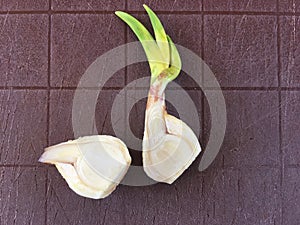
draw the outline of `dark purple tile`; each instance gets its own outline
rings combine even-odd
[[[70,189],[65,181],[56,169],[54,167],[49,170],[49,175],[47,199],[47,224],[120,224],[124,219],[124,211],[127,206],[126,202],[124,202],[124,196],[127,194],[122,191],[122,186],[118,186],[112,194],[105,199],[97,200],[85,198],[78,195]]]
[[[49,8],[49,0],[34,0],[36,1],[28,0],[19,1],[17,0],[1,0],[0,3],[0,10],[3,11],[17,11],[44,10],[48,10]]]
[[[0,181],[1,185],[0,198],[0,209],[1,213],[0,222],[2,224],[44,224],[45,220],[45,189],[46,173],[45,169],[37,167],[36,168],[14,167],[0,167]]]
[[[280,173],[279,169],[263,168],[245,168],[238,170],[226,169],[228,170],[209,169],[203,173],[203,190],[201,200],[203,203],[203,209],[201,210],[204,215],[204,223],[209,225],[226,224],[245,224],[249,225],[256,224],[280,224],[281,219],[280,214],[280,205],[281,201],[280,196]]]
[[[114,15],[89,15],[69,14],[67,15],[54,15],[52,19],[52,35],[51,64],[51,86],[60,87],[75,87],[78,85],[79,81],[89,66],[91,64],[100,56],[112,49],[124,43],[124,39],[125,25]],[[105,85],[108,87],[123,87],[125,78],[124,70],[122,68],[110,78]],[[100,74],[95,74],[95,76],[100,76],[104,79],[104,73],[110,72],[105,68],[99,68]],[[106,64],[108,65],[119,62],[110,61]]]
[[[251,1],[245,0],[240,1],[228,0],[204,0],[203,4],[205,12],[206,11],[249,11],[262,12],[269,11],[273,12],[276,11],[276,0],[262,1],[264,0],[255,0]]]
[[[0,86],[47,86],[48,74],[47,75],[48,67],[48,43],[47,39],[48,35],[48,15],[0,15],[0,22],[2,26],[0,38],[0,65],[1,77]]]
[[[72,139],[74,139],[72,124],[72,102],[74,94],[74,91],[70,90],[52,90],[50,94],[50,104],[49,127],[49,144],[52,145]]]
[[[279,124],[278,93],[275,91],[223,91],[226,103],[227,117],[227,123],[224,141],[217,158],[218,162],[215,166],[219,167],[222,165],[232,167],[242,167],[247,165],[254,166],[267,165],[269,166],[280,165],[279,132]],[[208,105],[205,103],[205,117],[204,121],[205,129],[204,128],[205,140],[207,141],[210,135],[214,138],[214,134],[210,134],[210,113],[208,113]],[[208,91],[207,94],[214,94],[213,91]]]
[[[300,169],[298,168],[286,168],[285,171],[283,181],[283,197],[284,195],[283,202],[283,224],[286,225],[295,225],[299,224],[300,216],[300,179],[299,181],[300,173]]]
[[[79,134],[83,136],[95,134],[104,134],[111,135],[115,136],[114,126],[111,121],[112,115],[112,105],[118,92],[119,91],[107,90],[101,91],[96,102],[95,114],[96,125],[98,132],[94,130],[94,126],[86,127],[88,123],[85,123],[86,120],[82,119],[83,123],[80,127],[80,130],[76,130],[78,126],[72,124],[72,115],[73,117],[72,109],[74,101],[75,90],[52,90],[50,96],[50,115],[49,128],[50,126],[49,136],[50,140],[49,141],[50,145],[52,145],[72,139],[74,139],[74,135]],[[86,90],[82,95],[85,102],[91,102],[85,105],[83,104],[80,108],[78,114],[84,116],[79,118],[84,118],[84,117],[89,109],[88,107],[92,107],[95,102],[92,100],[94,95],[95,97],[97,91],[93,90]],[[122,111],[116,112],[114,115],[115,120],[119,123],[123,123],[124,113],[125,115],[125,109]],[[119,134],[118,138],[124,139],[125,134],[121,134],[122,130],[118,130]],[[124,96],[119,96],[124,103]],[[124,123],[119,125],[124,128]],[[126,108],[121,105],[120,107]]]
[[[173,185],[161,184],[155,184],[151,186],[141,187],[126,187],[126,192],[125,199],[126,203],[125,214],[125,220],[127,224],[196,224],[203,225],[203,217],[201,207],[204,203],[201,198],[202,184],[202,179],[201,174],[194,167],[194,172],[190,169],[183,174]]]
[[[133,0],[129,0],[128,3],[128,9],[131,10],[144,11],[143,4],[145,4],[150,7],[153,11],[157,12],[162,11],[197,11],[201,11],[202,0],[193,0],[189,1],[179,0],[164,1],[154,0],[145,0],[143,1],[139,0],[135,1]]]
[[[124,210],[125,220],[127,224],[196,224],[203,225],[203,215],[201,209],[202,205],[206,203],[202,199],[202,188],[203,182],[201,174],[197,169],[198,165],[195,161],[190,168],[171,185],[161,183],[142,187],[134,187],[130,186],[126,187],[122,187],[126,190],[125,201],[127,206]]]
[[[171,37],[174,43],[183,47],[183,48],[178,49],[181,56],[182,63],[185,68],[190,67],[194,67],[191,70],[199,74],[193,79],[192,74],[188,75],[185,72],[181,71],[181,73],[174,81],[183,87],[198,87],[201,83],[202,80],[201,75],[201,68],[199,68],[199,65],[193,65],[194,60],[190,58],[190,53],[183,49],[186,48],[194,53],[199,56],[201,55],[201,50],[202,38],[201,31],[202,21],[200,15],[163,15],[157,14],[162,22],[167,34]],[[142,62],[144,63],[139,63],[128,66],[127,73],[127,84],[137,79],[146,77],[149,81],[144,85],[136,85],[139,87],[148,87],[150,82],[150,72],[148,62]],[[147,15],[135,15],[148,29],[151,33],[153,30]],[[134,33],[128,28],[128,42],[138,41]],[[143,52],[141,45],[138,52]],[[127,51],[135,52],[134,48]],[[127,54],[134,56],[137,54],[131,53]],[[144,59],[146,60],[146,56]]]
[[[126,130],[126,135],[125,142],[128,148],[129,148],[130,154],[132,158],[132,165],[138,166],[142,166],[142,142],[144,130],[145,117],[145,113],[147,101],[147,97],[148,91],[147,89],[139,90],[126,90],[126,102],[127,108],[126,116],[128,116],[128,119],[125,119],[126,125],[125,124]]]
[[[277,76],[277,58],[276,17],[268,16],[249,16],[207,15],[204,24],[204,60],[209,65],[222,87],[275,87],[278,85]],[[214,86],[204,74],[204,85],[207,87]]]
[[[279,6],[279,10],[285,12],[300,12],[300,5],[299,1],[295,0],[280,0],[282,1],[278,1]]]
[[[300,37],[300,32],[299,28],[300,24],[300,17],[294,17],[280,17],[280,41],[281,39],[280,46],[280,51],[281,75],[281,86],[286,87],[300,87],[300,77],[299,73],[300,67],[300,49],[299,45]]]
[[[208,103],[207,97],[205,97],[205,93],[203,93],[204,98],[203,99],[202,120],[203,126],[203,130],[201,140],[201,146],[203,150],[203,156],[207,150],[208,152],[207,148],[208,142],[216,143],[218,139],[218,135],[212,133],[211,128],[211,118],[210,109]],[[222,154],[222,150],[223,146],[221,145],[218,150],[217,154],[211,163],[208,168],[219,168],[223,166],[224,166],[224,155]],[[212,106],[214,111],[217,112],[217,106],[215,109],[215,104],[217,105],[221,105],[217,102],[215,103],[211,103]],[[219,93],[217,93],[209,91],[208,94],[206,91],[206,95],[211,93],[212,98],[210,99],[215,99],[212,97]],[[217,124],[222,124],[221,118],[216,118],[218,122]],[[217,127],[216,130],[221,131],[222,131],[221,129]],[[226,133],[226,129],[228,128],[225,128],[225,132],[224,136]],[[224,143],[224,139],[223,141],[222,145]],[[228,114],[228,109],[227,112]],[[224,133],[224,128],[223,131]],[[214,149],[216,148],[211,148]]]
[[[92,0],[83,1],[77,0],[53,0],[52,3],[52,9],[55,10],[64,10],[69,11],[76,10],[81,11],[79,10],[90,11],[99,11],[118,10],[124,10],[125,8],[125,1],[119,0],[110,0],[106,1]]]
[[[0,90],[1,119],[0,154],[0,163],[4,164],[29,165],[36,164],[39,157],[47,143],[47,91],[23,90]]]
[[[300,99],[300,92],[296,91],[292,92],[285,91],[287,92],[282,92],[281,106],[282,124],[282,146],[284,154],[284,162],[287,164],[300,164],[300,142],[299,135],[300,129],[299,125],[300,121],[299,115],[300,111],[300,107],[299,103]]]

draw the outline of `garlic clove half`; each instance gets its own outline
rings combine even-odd
[[[125,144],[119,139],[111,136],[103,135],[95,135],[93,136],[82,137],[75,140],[69,141],[46,148],[39,161],[45,163],[54,164],[69,186],[73,191],[82,196],[95,199],[104,198],[114,191],[117,186],[125,175],[131,163],[131,158],[128,150]]]
[[[143,162],[144,170],[148,176],[157,181],[170,184],[174,182],[192,163],[201,151],[201,148],[197,138],[189,126],[177,118],[168,114],[167,113],[164,106],[164,100],[159,100],[151,105],[146,111],[145,128],[143,142]]]

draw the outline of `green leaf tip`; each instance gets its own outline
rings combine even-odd
[[[130,27],[137,37],[141,43],[146,54],[149,64],[151,72],[151,82],[153,82],[163,71],[169,81],[173,80],[179,75],[181,68],[181,62],[179,54],[175,45],[172,41],[170,37],[166,34],[165,30],[161,22],[157,16],[147,5],[143,4],[143,6],[147,13],[149,17],[154,31],[155,41],[149,31],[145,28],[143,24],[139,22],[136,18],[132,16],[127,13],[120,11],[116,11],[115,14],[121,19]]]
[[[169,46],[166,33],[163,26],[161,22],[157,16],[148,6],[144,4],[143,6],[145,9],[149,17],[154,31],[156,42],[160,50],[164,60],[165,60],[168,65],[169,62],[169,57],[170,59],[169,52]]]

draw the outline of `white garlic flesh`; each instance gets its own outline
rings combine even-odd
[[[153,94],[153,90],[157,89],[157,87],[152,87],[149,93],[145,119],[145,127],[143,141],[143,162],[144,170],[148,176],[154,180],[170,184],[174,182],[192,163],[201,151],[200,145],[196,136],[189,126],[179,119],[167,113],[165,105],[164,94],[158,94],[159,90]]]
[[[125,144],[119,139],[111,136],[103,135],[95,135],[83,137],[46,148],[39,161],[45,163],[54,164],[69,186],[73,191],[82,196],[95,199],[105,198],[112,193],[125,175],[131,163],[131,158],[128,150]]]

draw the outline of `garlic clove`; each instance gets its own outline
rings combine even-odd
[[[98,199],[107,197],[111,192],[105,192],[95,189],[92,188],[82,182],[77,173],[75,169],[71,164],[63,163],[56,163],[55,165],[59,172],[66,181],[69,187],[77,194],[81,196],[94,199]]]
[[[153,119],[153,115],[157,115],[159,110],[162,108],[158,107],[151,107],[146,114],[146,119],[143,143],[143,160],[144,170],[148,176],[157,181],[171,184],[189,167],[201,151],[201,148],[197,138],[189,126],[188,126],[182,121],[173,116],[170,115],[165,112],[160,120]],[[162,130],[166,130],[163,135],[157,132],[157,127],[161,127],[161,121],[163,119],[166,129],[159,129]],[[154,123],[158,122],[159,126]]]
[[[40,162],[54,164],[68,184],[71,189],[81,196],[98,199],[108,196],[116,187],[120,182],[128,170],[131,160],[127,147],[120,139],[114,137],[103,135],[94,135],[80,138],[46,148],[45,151],[39,160]]]

